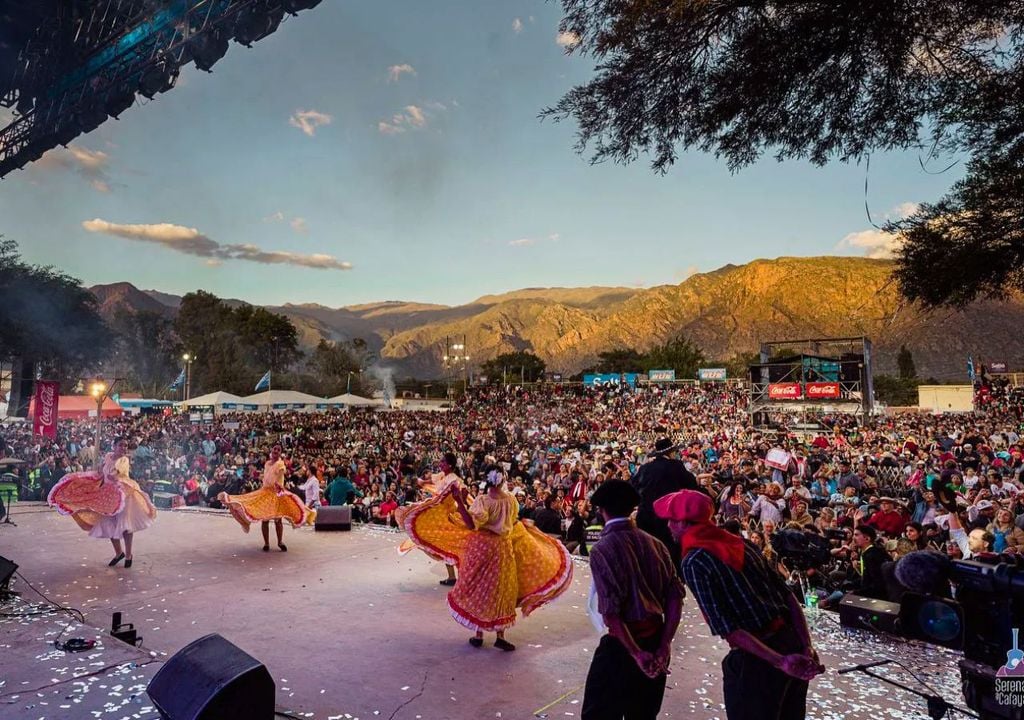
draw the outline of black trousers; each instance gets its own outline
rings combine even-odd
[[[610,634],[606,634],[595,651],[587,678],[581,716],[583,720],[654,720],[660,711],[666,684],[666,676],[662,675],[653,679],[644,674],[622,644]],[[653,652],[656,648],[659,638],[637,641],[641,648]]]
[[[732,649],[722,662],[725,706],[728,720],[803,720],[806,716],[806,699],[808,683],[785,674],[759,658],[742,650]],[[801,651],[800,640],[787,628],[781,631],[778,636],[762,640],[765,644],[783,655]]]

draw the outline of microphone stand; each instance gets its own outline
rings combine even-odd
[[[838,674],[844,674],[852,672],[859,672],[915,695],[927,701],[928,715],[934,720],[940,720],[947,715],[951,709],[970,717],[979,718],[976,714],[946,701],[940,696],[926,693],[872,672],[872,668],[888,664],[893,660],[883,660],[837,670]]]

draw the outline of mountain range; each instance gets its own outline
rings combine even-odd
[[[1007,362],[1014,367],[1024,366],[1024,345],[1019,338],[1024,322],[1024,297],[1015,294],[1004,301],[981,301],[961,310],[924,311],[904,303],[891,279],[891,261],[849,257],[779,258],[732,265],[692,276],[679,284],[640,289],[623,287],[531,288],[482,297],[458,307],[396,300],[332,308],[316,304],[290,304],[266,307],[289,318],[298,329],[301,345],[314,347],[321,338],[335,341],[362,338],[381,359],[398,367],[399,373],[421,377],[440,377],[446,339],[465,343],[473,366],[504,352],[527,350],[541,357],[551,370],[572,373],[591,365],[600,351],[618,348],[644,350],[683,334],[698,345],[709,359],[725,360],[737,354],[756,351],[761,341],[866,335],[874,342],[877,372],[893,372],[900,345],[906,345],[913,353],[919,376],[943,379],[965,379],[966,356]],[[92,287],[104,315],[110,316],[119,309],[156,311],[173,317],[182,297],[153,290],[141,290],[126,282]]]

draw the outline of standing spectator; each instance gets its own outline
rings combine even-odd
[[[653,460],[643,465],[631,481],[640,498],[637,514],[637,527],[662,541],[672,556],[673,567],[678,568],[680,556],[678,545],[673,541],[666,522],[655,514],[653,507],[655,502],[661,497],[684,489],[697,490],[698,486],[695,477],[678,458],[678,446],[665,436],[657,440],[651,453]]]

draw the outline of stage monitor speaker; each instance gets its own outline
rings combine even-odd
[[[882,631],[899,635],[898,623],[900,614],[900,605],[882,600],[858,596],[852,593],[844,596],[839,605],[840,624],[845,627]]]
[[[0,555],[0,592],[7,590],[11,579],[19,566],[15,563]]]
[[[314,524],[314,531],[350,531],[352,526],[351,513],[352,509],[350,505],[344,505],[340,506],[323,506],[318,509]]]
[[[31,399],[34,391],[34,364],[17,358],[12,361],[10,397],[8,405],[8,416],[27,418]]]
[[[169,659],[150,681],[146,691],[164,720],[273,720],[275,713],[275,687],[273,679],[264,665],[218,634],[211,634],[191,642]]]

